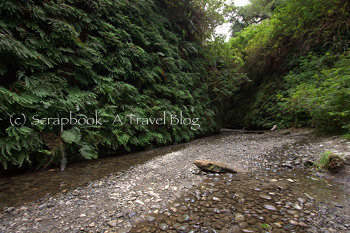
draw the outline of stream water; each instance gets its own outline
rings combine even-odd
[[[123,156],[104,158],[98,160],[94,160],[71,164],[62,172],[58,168],[54,171],[43,171],[21,174],[16,176],[4,177],[0,177],[0,209],[3,209],[4,207],[17,206],[36,200],[47,195],[53,195],[60,192],[66,192],[85,185],[89,183],[114,173],[131,168],[131,167],[145,162],[153,158],[167,154],[181,149],[189,145],[187,144],[180,144],[156,149],[148,151],[128,154]]]

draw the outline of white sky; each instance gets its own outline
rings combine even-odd
[[[230,37],[231,33],[230,32],[230,23],[226,23],[222,25],[217,27],[215,31],[216,31],[217,34],[221,34],[226,35],[226,37],[225,41],[228,41]],[[251,2],[248,0],[226,0],[227,4],[228,3],[234,2],[235,6],[243,6],[248,4]]]

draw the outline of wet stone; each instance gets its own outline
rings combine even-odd
[[[244,215],[238,213],[238,214],[235,215],[235,221],[238,222],[243,222],[245,219]]]
[[[168,225],[165,223],[161,223],[160,222],[159,227],[162,231],[165,231],[169,229],[169,225]]]
[[[244,228],[248,227],[249,224],[246,222],[240,222],[239,225],[241,228]]]
[[[107,225],[111,227],[116,227],[117,225],[117,220],[113,220],[107,223]]]
[[[296,227],[295,226],[291,224],[286,224],[288,225],[284,225],[283,228],[285,230],[292,230]]]
[[[155,221],[155,217],[149,215],[146,217],[146,221],[151,222]]]
[[[302,204],[303,204],[307,201],[303,198],[297,198],[298,201]]]
[[[152,209],[160,209],[162,207],[158,204],[154,204],[156,205],[152,205],[151,208]]]
[[[277,210],[276,207],[273,206],[268,204],[266,204],[265,203],[264,208],[272,211],[276,211]]]
[[[137,213],[135,212],[130,212],[128,215],[129,218],[131,218],[135,216],[136,216]]]
[[[296,221],[294,220],[289,220],[289,222],[290,224],[296,226],[300,224]]]
[[[271,196],[269,196],[264,194],[260,194],[259,197],[266,200],[271,200],[272,199]]]
[[[237,225],[235,225],[231,227],[228,231],[228,233],[240,233],[241,231],[239,226]]]
[[[187,224],[183,225],[179,224],[180,223],[175,223],[173,226],[175,229],[181,232],[186,232],[188,230],[189,226]]]

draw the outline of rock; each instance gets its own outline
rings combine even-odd
[[[308,227],[308,225],[303,222],[301,222],[298,224],[302,227]]]
[[[48,206],[47,205],[47,204],[43,204],[38,207],[39,209],[43,209]]]
[[[291,169],[293,168],[292,161],[287,161],[283,163],[282,162],[281,167],[283,167]]]
[[[169,226],[165,223],[161,223],[160,222],[159,227],[162,231],[165,231],[169,229]]]
[[[135,212],[130,212],[128,215],[129,218],[131,218],[137,215],[137,213]]]
[[[143,222],[143,219],[139,217],[134,217],[132,220],[133,223],[138,224]]]
[[[340,157],[336,155],[334,155],[329,157],[329,161],[328,170],[333,173],[338,173],[344,166],[344,160]]]
[[[172,226],[178,231],[183,232],[187,232],[189,226],[187,224],[183,225],[179,224],[180,223],[176,223]]]
[[[235,215],[235,221],[239,223],[244,221],[245,219],[244,215],[243,215],[239,213],[238,213],[236,214]]]
[[[273,206],[268,204],[265,204],[264,207],[265,208],[272,211],[276,211],[277,210],[276,207]]]
[[[246,222],[240,222],[239,225],[241,228],[245,228],[248,227],[248,223]]]
[[[146,219],[148,222],[152,222],[155,221],[155,217],[148,215],[146,218]]]
[[[95,227],[95,223],[91,223],[90,222],[89,227],[93,228],[91,227]]]
[[[134,202],[140,205],[145,205],[144,202],[141,201],[141,200],[137,200]]]
[[[74,190],[72,193],[73,196],[77,196],[79,193],[79,191],[78,190]]]
[[[284,225],[283,228],[285,230],[290,231],[288,230],[292,230],[296,227],[295,226],[291,224],[286,224],[288,225]]]
[[[127,233],[131,231],[131,227],[125,227],[127,228],[120,229],[115,233]]]
[[[158,204],[154,204],[156,205],[152,205],[151,208],[152,209],[160,209],[162,207]]]
[[[310,167],[314,166],[314,162],[309,160],[305,160],[304,162],[303,160],[303,165],[306,167]]]
[[[190,216],[188,215],[182,215],[178,217],[177,220],[177,221],[181,223],[186,222],[188,222],[190,220]]]
[[[270,200],[272,199],[271,196],[269,196],[264,194],[260,194],[259,197],[263,199]]]
[[[275,226],[279,228],[281,228],[283,226],[279,223],[277,222],[273,224],[275,225]]]
[[[289,223],[295,226],[299,225],[299,223],[297,221],[293,220],[289,220]]]
[[[113,220],[111,221],[110,221],[106,224],[111,227],[116,227],[118,222],[117,220]]]
[[[303,204],[307,201],[305,199],[301,198],[297,198],[298,201],[302,204]]]
[[[234,168],[220,162],[207,160],[195,160],[194,163],[198,168],[202,170],[207,172],[226,173],[235,173],[239,172],[239,169]]]
[[[235,225],[231,227],[227,232],[228,233],[240,233],[241,231],[239,226],[237,225]]]
[[[272,126],[271,131],[275,131],[277,129],[277,125],[273,125],[273,128]]]
[[[6,209],[5,212],[9,213],[15,210],[15,208],[14,207],[10,207]]]
[[[301,205],[300,207],[297,203],[293,205],[293,209],[294,208],[298,210],[302,210],[302,209]]]

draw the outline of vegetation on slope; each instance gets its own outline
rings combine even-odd
[[[114,153],[119,150],[130,150],[185,141],[217,131],[219,127],[215,117],[215,102],[210,98],[211,94],[207,56],[202,43],[221,19],[215,8],[220,6],[220,1],[212,1],[212,5],[204,1],[140,0],[136,1],[112,0],[68,0],[64,1],[8,0],[0,3],[0,101],[0,162],[6,170],[7,165],[21,166],[25,163],[40,167],[61,162],[62,167],[71,160],[82,158],[88,159],[97,158],[100,153]],[[165,111],[169,119],[171,114],[191,118],[198,118],[200,127],[181,124],[171,124],[170,119],[163,124],[130,123],[130,114],[144,118],[162,118]],[[70,112],[74,118],[101,118],[105,123],[65,125],[61,128],[60,123],[53,121],[40,124],[34,119],[70,117]],[[10,125],[10,117],[21,118],[23,113],[28,121],[23,126]]]
[[[345,0],[310,0],[276,1],[258,0],[238,11],[243,19],[251,16],[253,10],[263,12],[262,16],[255,14],[253,18],[262,19],[258,24],[251,20],[249,25],[243,25],[244,29],[239,32],[234,32],[234,36],[230,41],[231,53],[243,60],[244,64],[242,70],[246,72],[251,81],[249,84],[241,86],[240,93],[232,98],[234,105],[226,120],[226,124],[235,127],[260,128],[269,128],[276,124],[280,127],[290,127],[313,126],[324,131],[338,131],[349,132],[350,112],[349,46],[350,42],[350,3]],[[270,6],[273,2],[273,8],[263,8],[260,6]],[[234,29],[237,29],[237,25],[233,24]],[[272,11],[270,16],[267,12]]]

